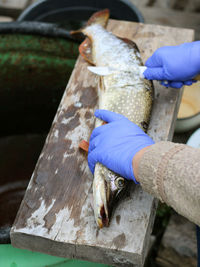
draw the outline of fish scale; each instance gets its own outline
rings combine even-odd
[[[125,43],[110,32],[109,32],[104,28],[101,25],[95,24],[85,28],[83,31],[84,34],[91,37],[93,44],[92,51],[94,63],[98,66],[102,66],[107,65],[112,67],[114,65],[116,68],[117,66],[121,67],[124,66],[128,71],[128,66],[137,65],[141,64],[139,57],[140,57],[139,53],[135,54],[131,53],[131,51],[126,43]],[[115,50],[115,53],[113,53],[113,50]]]
[[[79,48],[80,52],[85,59],[92,63],[97,67],[107,67],[115,69],[113,73],[99,77],[98,91],[99,99],[99,108],[122,114],[130,120],[145,130],[149,122],[152,105],[153,95],[153,87],[151,82],[141,77],[139,67],[143,65],[137,46],[130,40],[124,40],[115,36],[104,28],[109,17],[109,13],[107,9],[94,14],[89,21],[88,25],[82,31],[85,35],[89,37]],[[108,169],[98,162],[95,166],[93,185],[94,211],[96,223],[101,228],[109,225],[112,209],[116,201],[125,190],[129,182],[122,177]],[[102,125],[102,121],[98,119],[96,121],[95,127]],[[93,73],[98,73],[98,70]]]

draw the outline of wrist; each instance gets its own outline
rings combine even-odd
[[[151,146],[150,144],[149,146],[145,147],[136,153],[132,160],[132,164],[134,176],[137,182],[141,182],[139,180],[139,165],[140,161],[143,156],[143,155]]]

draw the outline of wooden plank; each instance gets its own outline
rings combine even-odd
[[[198,40],[200,39],[200,17],[198,12],[194,12],[200,10],[200,2],[196,0],[194,1],[187,1],[187,5],[184,1],[174,0],[170,0],[166,1],[162,0],[158,0],[149,2],[142,2],[139,0],[130,0],[140,11],[144,17],[145,23],[152,24],[167,26],[194,29],[195,31],[195,39]],[[173,9],[174,6],[178,7],[179,4],[180,9]],[[176,5],[173,4],[176,2]]]
[[[174,266],[179,267],[194,267],[198,266],[197,263],[197,250],[196,229],[196,225],[184,217],[180,216],[179,214],[173,213],[166,228],[163,236],[161,242],[158,253],[156,258],[156,262],[159,267],[170,267]]]
[[[143,191],[140,186],[131,185],[130,191],[123,200],[121,200],[115,211],[109,228],[97,229],[90,201],[92,180],[92,176],[87,165],[86,155],[79,151],[78,146],[81,139],[88,139],[94,126],[94,118],[93,113],[97,105],[96,77],[87,70],[87,64],[79,57],[69,82],[43,149],[28,187],[11,232],[12,245],[18,247],[64,257],[75,258],[109,264],[115,266],[142,266],[146,255],[155,214],[156,206],[155,199]],[[107,28],[119,36],[129,38],[135,41],[139,47],[144,61],[159,47],[165,45],[174,45],[193,40],[194,30],[182,29],[111,20]],[[181,94],[180,90],[164,88],[155,82],[155,98],[149,132],[155,141],[171,139]]]
[[[142,14],[145,20],[145,23],[152,24],[156,24],[174,27],[179,27],[193,29],[195,30],[195,39],[198,40],[200,39],[200,26],[199,28],[200,22],[200,18],[199,13],[186,11],[174,10],[168,8],[154,7],[144,7],[140,6],[138,7]]]

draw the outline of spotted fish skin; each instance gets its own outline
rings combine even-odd
[[[152,105],[153,95],[153,87],[151,82],[145,79],[140,78],[139,71],[135,72],[135,67],[143,65],[140,54],[135,44],[126,43],[111,33],[107,31],[101,25],[93,24],[93,25],[86,27],[83,32],[90,37],[92,44],[92,53],[93,61],[96,66],[105,66],[117,69],[115,73],[102,77],[99,86],[99,108],[108,110],[119,113],[125,116],[130,120],[143,128],[145,121],[148,125]]]
[[[91,46],[84,44],[87,48],[87,53],[90,53],[90,60],[96,67],[109,67],[117,70],[114,73],[103,76],[99,76],[98,95],[99,93],[99,108],[119,113],[123,115],[146,131],[148,126],[151,112],[153,97],[153,87],[151,82],[143,78],[139,74],[139,67],[137,72],[137,66],[143,66],[140,54],[136,44],[129,40],[124,40],[107,31],[101,24],[95,22],[95,18],[92,23],[81,31],[89,38]],[[98,162],[95,167],[93,186],[94,209],[96,224],[101,228],[109,225],[112,207],[115,205],[115,199],[119,197],[120,193],[124,191],[128,183],[124,178],[111,171]],[[93,18],[103,16],[102,14],[108,12],[105,10],[93,15]],[[102,125],[102,121],[97,118],[95,127]]]

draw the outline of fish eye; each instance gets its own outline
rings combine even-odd
[[[115,179],[115,185],[119,188],[123,188],[125,185],[125,179],[121,177],[119,177]]]

